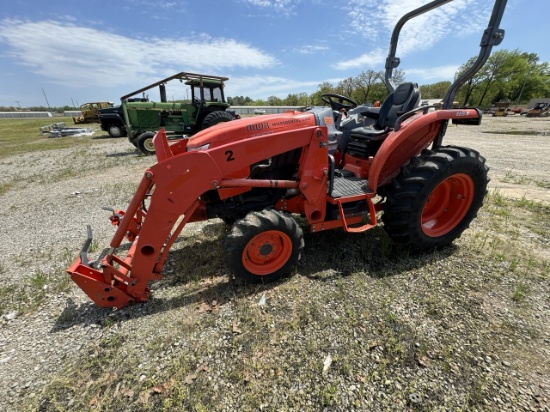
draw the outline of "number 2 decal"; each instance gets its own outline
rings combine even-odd
[[[233,156],[233,151],[229,150],[224,153],[227,157],[227,162],[235,160],[235,158]]]

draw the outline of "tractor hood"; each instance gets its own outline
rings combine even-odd
[[[187,150],[197,150],[208,147],[216,147],[240,140],[292,130],[316,125],[316,117],[313,113],[307,112],[290,111],[279,114],[267,115],[240,119],[229,122],[219,124],[202,131],[190,137],[187,146]]]

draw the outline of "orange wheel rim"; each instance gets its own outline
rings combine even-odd
[[[425,203],[422,212],[422,229],[425,234],[432,237],[438,237],[446,234],[456,227],[462,220],[468,211],[472,203],[475,189],[473,179],[467,174],[460,173],[451,176],[440,183],[431,193]]]
[[[276,230],[269,230],[261,233],[252,238],[247,244],[242,253],[242,261],[245,269],[254,274],[262,276],[271,274],[282,268],[288,261],[292,253],[292,242],[289,236],[283,232]]]

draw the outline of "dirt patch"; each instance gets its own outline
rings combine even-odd
[[[490,188],[500,191],[505,196],[550,202],[550,118],[528,118],[524,116],[515,115],[506,117],[497,117],[485,116],[480,127],[450,125],[444,143],[467,146],[476,149],[485,157],[490,168]]]

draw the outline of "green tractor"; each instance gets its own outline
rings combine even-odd
[[[202,130],[219,123],[234,120],[234,115],[227,111],[230,105],[225,101],[224,90],[224,83],[228,78],[216,76],[181,72],[121,97],[121,119],[124,123],[124,128],[130,142],[144,154],[151,155],[155,153],[152,138],[161,127],[165,129],[170,139],[178,139],[190,136]],[[189,89],[191,98],[183,101],[167,101],[166,83],[177,80],[189,87],[186,92],[189,97]],[[160,102],[149,101],[145,98],[137,99],[131,97],[141,94],[145,97],[145,91],[159,87]]]

